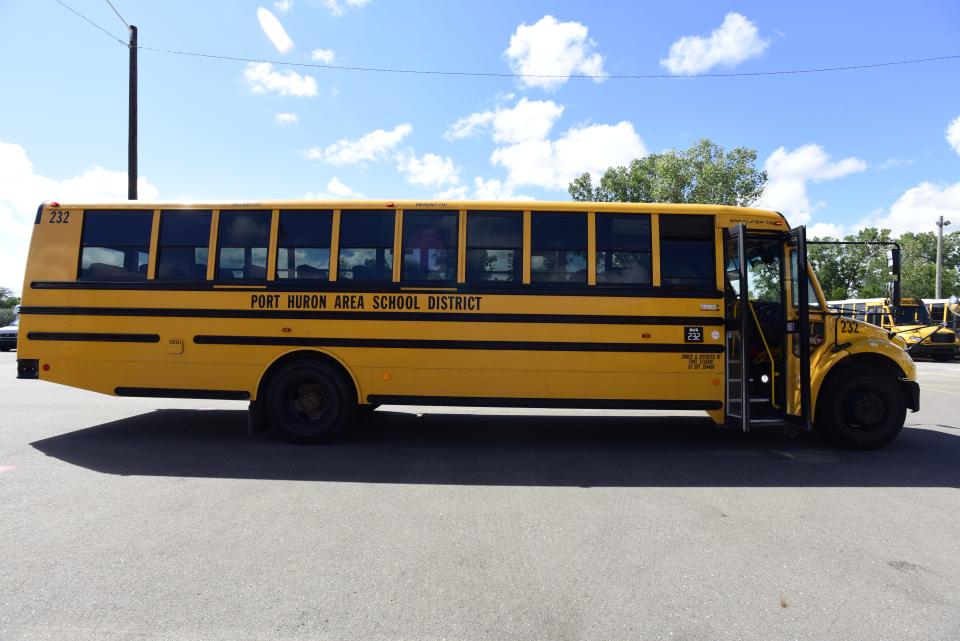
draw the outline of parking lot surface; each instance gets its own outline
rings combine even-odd
[[[838,451],[815,436],[720,431],[697,412],[671,417],[656,412],[486,411],[382,408],[335,446],[290,446],[263,434],[247,435],[243,403],[111,398],[36,381],[15,381],[15,353],[0,356],[0,639],[175,639],[179,640],[350,639],[957,639],[960,627],[960,364],[920,363],[922,411],[908,415],[908,427],[894,444],[879,452]]]

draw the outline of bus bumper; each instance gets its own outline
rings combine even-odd
[[[907,408],[914,412],[919,411],[920,405],[919,400],[920,388],[918,382],[914,381],[905,380],[901,381]]]
[[[39,379],[39,359],[17,359],[17,379]]]

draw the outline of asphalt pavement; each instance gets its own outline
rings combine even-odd
[[[958,639],[960,631],[960,363],[920,363],[922,411],[908,415],[908,427],[894,443],[878,453],[836,450],[815,435],[723,432],[698,413],[529,411],[381,408],[336,446],[291,446],[262,433],[247,435],[243,403],[113,398],[36,381],[15,381],[15,353],[0,357],[0,639],[7,640],[535,639],[871,639]]]

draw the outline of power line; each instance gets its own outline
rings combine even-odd
[[[113,4],[110,0],[105,0],[106,2],[129,31],[131,25],[126,21]]]
[[[125,47],[129,46],[127,42],[117,36],[105,28],[94,22],[82,14],[60,0],[54,0],[54,1],[92,26],[118,42]]]
[[[796,69],[750,72],[707,73],[684,75],[662,74],[531,74],[507,72],[491,72],[425,69],[410,69],[387,67],[348,66],[280,60],[260,59],[154,47],[139,46],[140,50],[176,55],[228,61],[254,63],[266,63],[281,66],[323,69],[327,70],[417,75],[511,78],[556,79],[576,78],[581,79],[623,79],[627,80],[648,79],[721,78],[775,76],[808,74],[871,69],[960,59],[960,54],[851,65]],[[130,46],[121,39],[60,0],[54,0],[59,4],[91,25],[125,46]],[[122,21],[127,24],[110,1],[106,1]]]
[[[558,79],[572,78],[589,79],[669,79],[696,78],[725,78],[806,74],[867,69],[960,59],[960,54],[905,60],[876,63],[816,68],[754,72],[711,73],[684,75],[662,74],[538,74],[499,72],[478,72],[450,70],[412,69],[381,67],[348,66],[266,59],[258,59],[235,56],[140,46],[141,50],[177,55],[251,63],[265,63],[282,66],[325,69],[329,70],[424,75],[482,77]]]

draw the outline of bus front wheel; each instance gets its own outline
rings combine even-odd
[[[902,430],[906,415],[906,402],[897,380],[887,372],[861,366],[850,366],[833,374],[822,389],[822,396],[818,401],[816,425],[831,441],[844,448],[866,450],[881,448],[893,440]]]
[[[356,400],[342,374],[330,365],[322,362],[306,360],[296,360],[283,365],[272,378],[268,390],[266,407],[271,428],[283,438],[297,443],[314,444],[330,442],[339,436],[351,424],[356,414]]]

